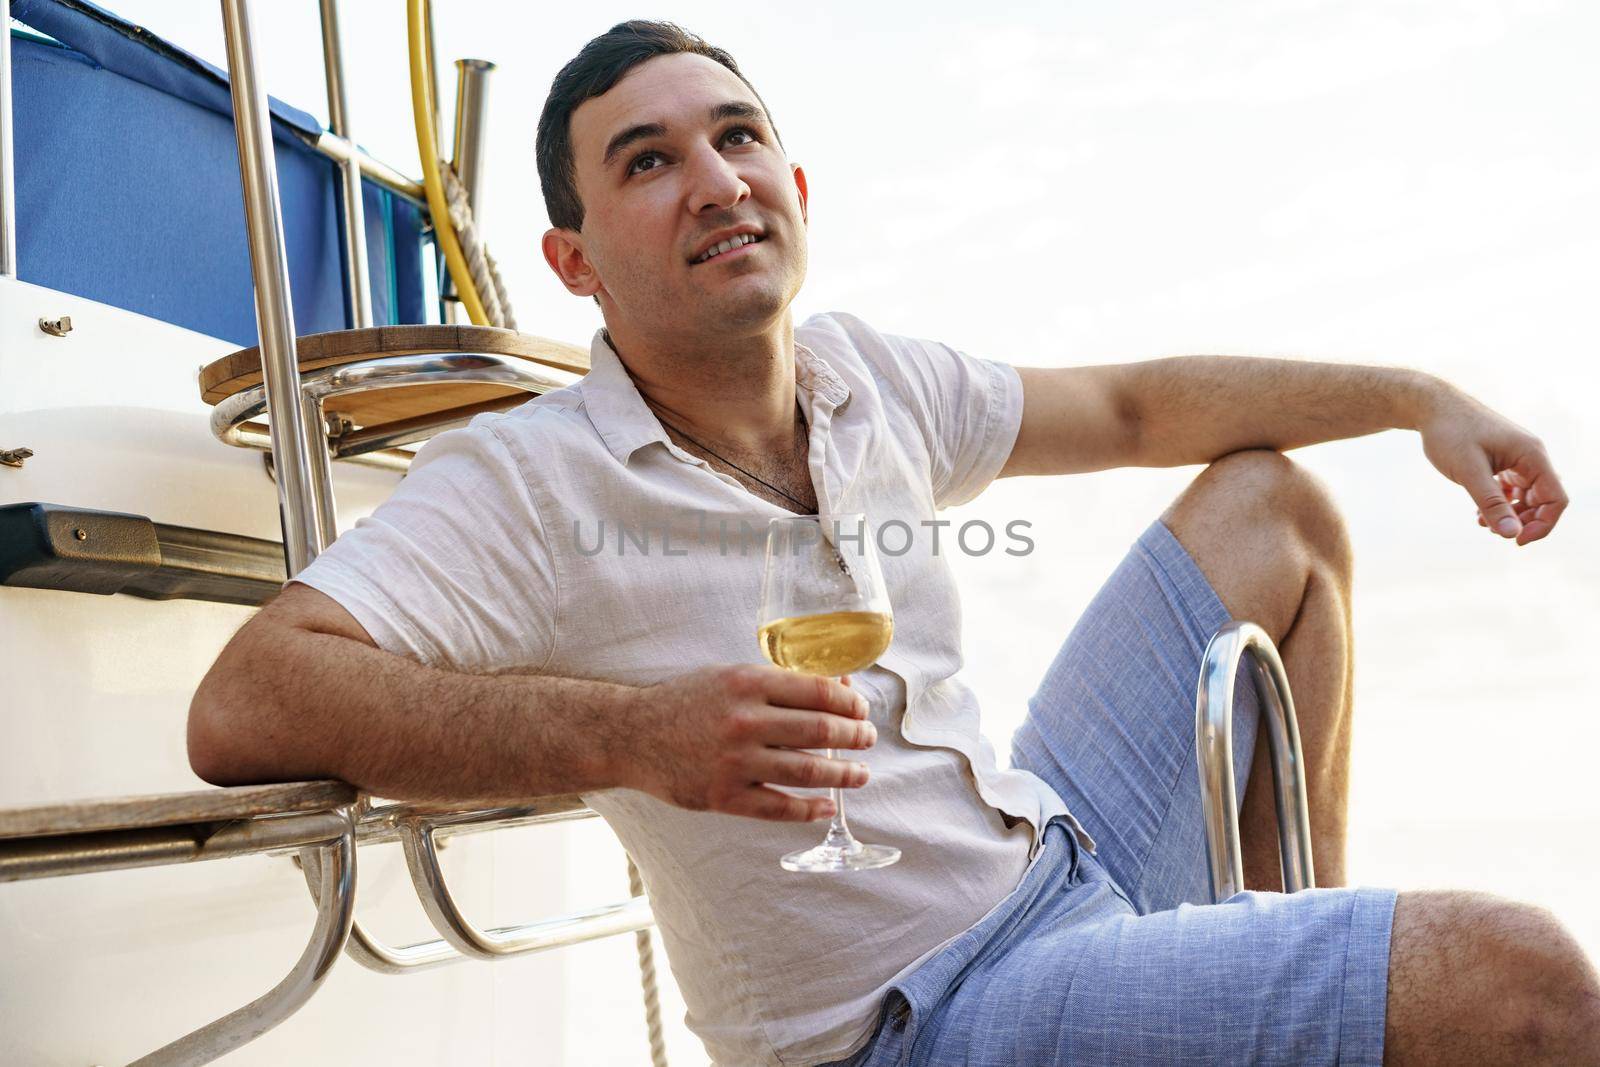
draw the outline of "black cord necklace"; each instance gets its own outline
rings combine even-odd
[[[715,452],[691,437],[680,428],[661,417],[654,404],[640,389],[640,395],[660,423],[676,432],[683,438],[717,459],[788,500],[807,512],[811,511],[811,506]],[[603,328],[602,335],[606,344],[616,353],[616,347],[608,330]],[[632,380],[633,376],[624,362],[623,367]],[[637,390],[638,382],[634,379],[634,384]]]
[[[722,456],[691,437],[680,428],[661,417],[659,412],[654,412],[661,423],[676,432],[687,441],[724,463],[790,501],[809,512],[810,506],[781,489]]]

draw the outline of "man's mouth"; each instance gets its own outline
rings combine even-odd
[[[765,238],[750,234],[741,234],[712,246],[707,252],[692,262],[696,264],[704,263],[750,244],[758,243]]]

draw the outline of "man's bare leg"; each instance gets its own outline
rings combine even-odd
[[[1390,1067],[1552,1065],[1592,1067],[1600,1064],[1600,975],[1565,929],[1545,910],[1472,892],[1406,892],[1397,898],[1391,941],[1384,1063]]]
[[[1247,450],[1227,455],[1210,464],[1161,517],[1203,572],[1232,616],[1261,624],[1278,647],[1294,698],[1306,766],[1314,864],[1318,886],[1344,885],[1350,754],[1353,656],[1350,613],[1352,561],[1349,539],[1337,508],[1323,483],[1281,454],[1270,450]],[[1240,830],[1246,886],[1257,889],[1281,889],[1277,823],[1265,729],[1258,731],[1255,753],[1242,804]]]
[[[1321,483],[1279,453],[1250,449],[1223,457],[1207,467],[1161,517],[1203,571],[1232,615],[1260,624],[1278,644],[1294,695],[1307,765],[1315,866],[1319,886],[1343,885],[1351,719],[1350,547],[1337,510]],[[1568,933],[1543,909],[1470,892],[1407,892],[1399,895],[1392,927],[1384,1060],[1390,1067],[1538,1064],[1600,1067],[1600,977]],[[1280,888],[1275,814],[1264,732],[1259,739],[1240,818],[1247,884],[1255,888]]]

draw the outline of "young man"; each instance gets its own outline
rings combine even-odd
[[[1259,622],[1282,649],[1302,720],[1319,882],[1341,886],[1350,716],[1350,551],[1328,494],[1281,451],[1393,427],[1418,430],[1429,461],[1473,496],[1483,522],[1526,545],[1551,531],[1567,501],[1539,440],[1438,379],[1403,370],[1208,356],[1089,368],[1015,369],[829,313],[794,327],[788,310],[805,277],[807,180],[730,56],[667,24],[633,22],[594,39],[557,77],[538,127],[539,168],[552,224],[542,250],[568,291],[597,300],[604,318],[584,381],[430,442],[390,502],[339,540],[234,638],[195,696],[189,739],[194,768],[213,783],[336,776],[385,797],[499,804],[576,790],[607,818],[642,869],[693,1027],[720,1064],[904,1063],[1600,1063],[1600,981],[1571,938],[1541,911],[1476,894],[1324,888],[1291,895],[1249,892],[1204,908],[1206,888],[1192,738],[1192,694],[1205,639],[1232,616]],[[957,592],[930,535],[936,510],[971,499],[996,477],[1207,463],[1206,470],[1143,535],[1074,629],[1034,699],[1007,772],[979,736],[977,698],[961,684]],[[754,637],[761,558],[714,534],[785,514],[854,512],[919,531],[906,551],[883,559],[897,626],[891,649],[849,687],[761,665]],[[828,800],[775,787],[856,787],[850,813],[862,839],[903,847],[901,863],[865,874],[802,877],[779,870],[777,856],[815,841]],[[1278,876],[1269,784],[1255,750],[1254,695],[1241,677],[1237,743],[1249,882],[1270,888]],[[642,551],[616,530],[651,531]]]

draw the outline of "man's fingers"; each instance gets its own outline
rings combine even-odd
[[[753,786],[740,792],[729,804],[726,811],[731,814],[774,821],[810,821],[830,817],[835,813],[832,801],[826,797],[804,797],[792,796],[765,786]]]
[[[1486,470],[1471,478],[1466,486],[1487,526],[1504,537],[1515,537],[1521,530],[1521,524],[1501,490],[1501,484],[1492,471]]]
[[[868,704],[865,698],[833,678],[771,668],[766,674],[765,692],[770,703],[778,706],[808,710],[823,711],[858,719],[867,718]]]
[[[806,788],[857,788],[865,784],[869,776],[864,764],[782,749],[768,749],[758,753],[746,763],[750,779],[770,784]]]
[[[1567,505],[1563,502],[1559,504],[1546,504],[1538,505],[1532,509],[1529,515],[1524,517],[1524,525],[1522,533],[1517,540],[1519,545],[1525,544],[1541,539],[1550,533]]]
[[[1515,476],[1515,472],[1510,470],[1499,473],[1497,477],[1502,495],[1515,511],[1520,511],[1523,501],[1525,486],[1519,478]]]
[[[1518,545],[1524,545],[1543,538],[1552,531],[1568,504],[1568,498],[1552,463],[1543,448],[1526,452],[1514,466],[1503,473],[1503,481],[1516,488],[1511,502],[1521,526],[1516,538]]]
[[[1569,502],[1552,472],[1541,478],[1532,479],[1530,485],[1516,486],[1517,482],[1531,481],[1522,475],[1513,480],[1509,471],[1497,476],[1496,482],[1506,491],[1487,507],[1473,494],[1480,510],[1475,521],[1481,526],[1494,529],[1503,536],[1515,538],[1518,545],[1524,545],[1547,536],[1553,529]],[[1509,514],[1516,524],[1508,530],[1497,526]],[[1497,525],[1492,528],[1485,514]]]
[[[843,717],[839,715],[782,708],[773,708],[765,714],[758,728],[750,732],[753,739],[767,745],[807,749],[864,749],[876,742],[877,730],[870,721]]]
[[[1533,505],[1524,500],[1516,499],[1508,500],[1518,520],[1525,526],[1536,518],[1541,505]],[[1474,515],[1478,526],[1487,528],[1487,523],[1480,512]]]

